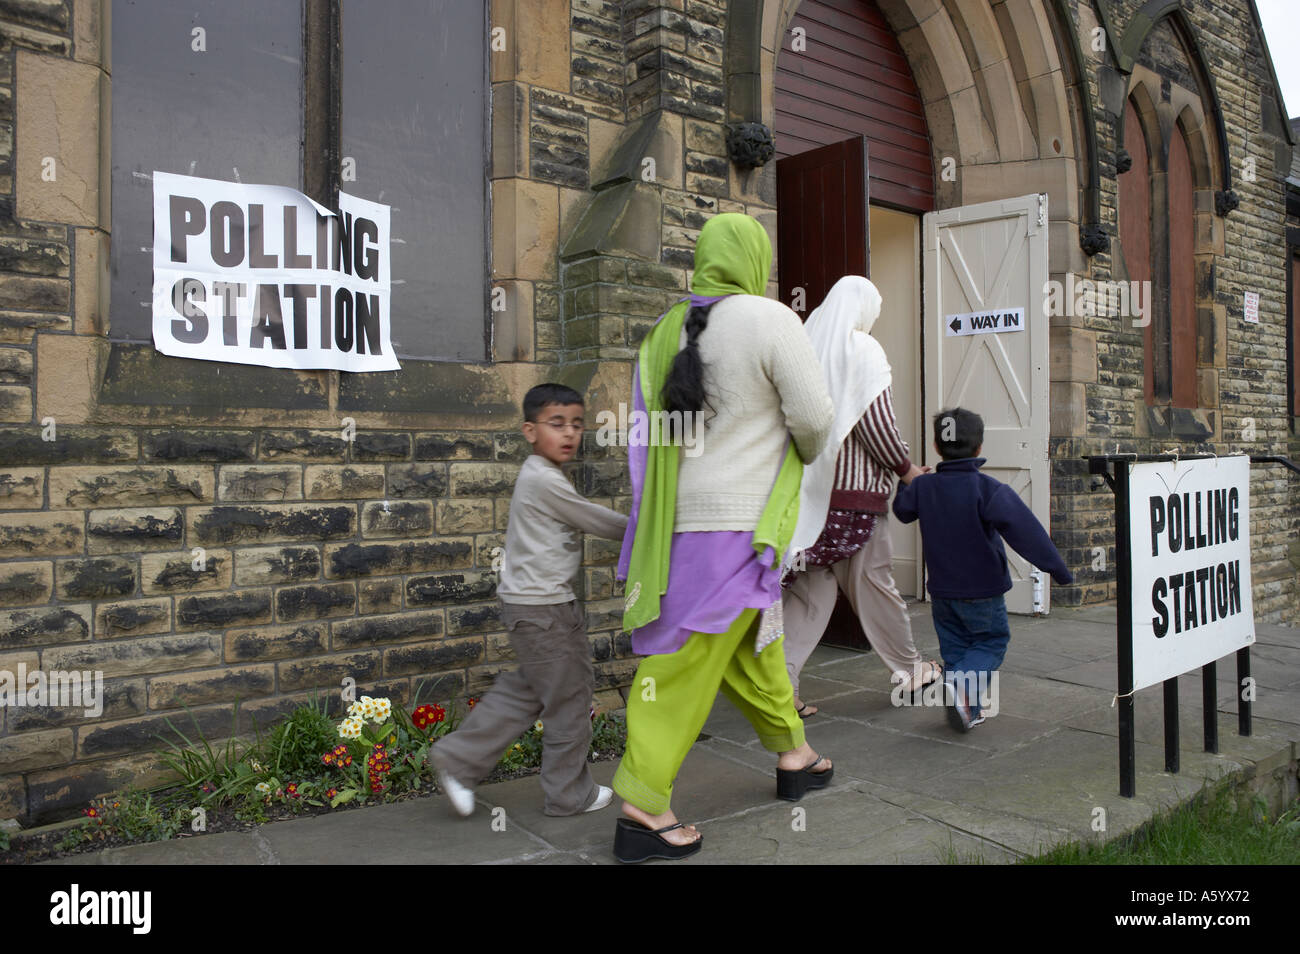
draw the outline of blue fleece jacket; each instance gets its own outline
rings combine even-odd
[[[924,557],[927,565],[927,588],[932,596],[957,599],[980,599],[1003,594],[1012,588],[1003,539],[1020,555],[1064,585],[1074,579],[1043,527],[1014,490],[994,478],[979,472],[985,458],[967,458],[940,462],[932,474],[921,475],[900,486],[892,507],[894,515],[905,524],[920,519]]]

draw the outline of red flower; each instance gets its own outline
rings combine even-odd
[[[474,697],[470,697],[467,702],[468,709],[473,709],[479,700]]]
[[[325,792],[326,797],[332,799],[337,796],[338,792],[336,788],[331,787]]]
[[[299,794],[297,790],[298,787],[296,783],[291,783],[286,786],[286,794],[294,798],[298,798]]]

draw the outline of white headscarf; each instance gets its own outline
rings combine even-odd
[[[843,443],[873,401],[891,385],[891,370],[883,348],[869,333],[880,313],[882,301],[879,291],[867,278],[850,274],[838,280],[804,326],[822,366],[835,411],[831,438],[818,457],[804,467],[798,523],[788,551],[787,563],[792,562],[798,552],[812,546],[821,534],[828,514],[838,455]]]

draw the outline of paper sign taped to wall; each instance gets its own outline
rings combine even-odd
[[[390,207],[340,193],[338,213],[332,213],[297,190],[280,186],[244,184],[157,172],[153,173],[154,211],[153,341],[158,351],[172,356],[286,368],[385,371],[400,368],[390,342]]]

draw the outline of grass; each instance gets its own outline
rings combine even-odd
[[[1300,801],[1294,802],[1276,818],[1270,817],[1264,799],[1244,793],[1225,782],[1213,788],[1207,788],[1191,801],[1159,815],[1128,836],[1101,844],[1067,843],[1034,857],[1022,860],[1022,864],[1083,865],[1300,865]]]

